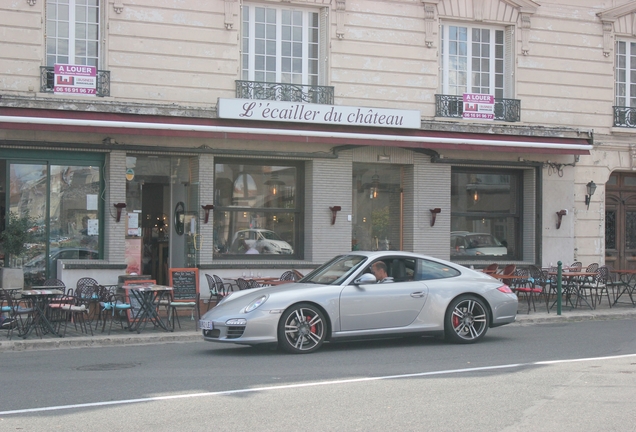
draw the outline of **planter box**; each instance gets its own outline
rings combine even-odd
[[[24,276],[23,269],[19,268],[6,268],[2,267],[4,268],[0,268],[0,287],[5,288],[15,288],[23,289],[24,285]]]

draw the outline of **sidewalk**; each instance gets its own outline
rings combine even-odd
[[[19,338],[14,334],[13,339],[9,340],[6,336],[6,331],[0,332],[0,352],[68,348],[97,347],[201,341],[203,340],[200,331],[195,329],[195,321],[188,316],[180,317],[181,329],[177,326],[174,332],[169,332],[154,328],[150,323],[139,334],[123,329],[115,323],[109,336],[107,331],[102,333],[101,328],[97,330],[93,329],[95,335],[91,336],[75,330],[70,322],[65,338],[45,335],[41,338],[33,334],[26,339]],[[526,304],[522,299],[519,304],[519,309],[515,325],[531,325],[549,323],[573,322],[587,320],[603,320],[636,319],[636,307],[628,303],[621,303],[609,309],[606,301],[593,310],[586,308],[580,308],[572,310],[568,307],[563,307],[560,317],[556,312],[556,306],[548,313],[544,303],[536,303],[537,312],[532,311],[528,315]]]

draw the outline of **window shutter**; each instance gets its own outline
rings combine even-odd
[[[514,35],[514,26],[507,26],[505,30],[504,43],[504,98],[514,98],[515,94],[514,91],[514,71],[516,47],[516,43]]]

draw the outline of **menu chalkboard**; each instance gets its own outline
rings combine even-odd
[[[173,287],[173,294],[176,301],[182,300],[195,301],[199,292],[199,270],[196,268],[171,268],[169,271],[170,286]]]

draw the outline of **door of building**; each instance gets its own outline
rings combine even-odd
[[[613,173],[606,184],[605,227],[605,263],[617,269],[636,269],[636,174],[630,173]]]
[[[353,171],[352,200],[354,217],[352,231],[352,250],[403,250],[403,168],[398,165],[377,164],[369,163],[353,163]]]

